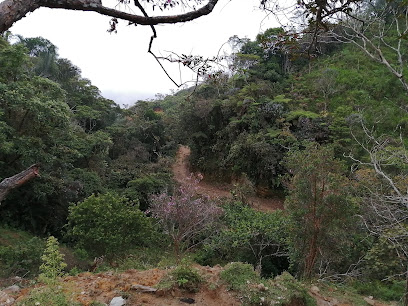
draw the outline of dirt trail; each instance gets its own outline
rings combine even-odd
[[[188,179],[190,175],[189,164],[189,157],[191,152],[189,147],[185,146],[180,146],[176,156],[176,160],[172,167],[173,174],[175,179],[178,183],[183,184]],[[198,189],[199,193],[205,195],[209,196],[211,198],[232,198],[230,191],[234,187],[230,184],[226,184],[222,185],[209,181],[204,178],[199,184]],[[250,204],[255,208],[260,211],[268,212],[273,211],[277,209],[283,209],[283,200],[280,198],[272,198],[250,197],[249,200]]]

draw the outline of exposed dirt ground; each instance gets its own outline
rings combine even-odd
[[[194,300],[194,305],[203,306],[238,306],[242,303],[237,299],[219,283],[219,272],[223,269],[219,266],[209,267],[196,266],[206,281],[197,293],[189,293],[173,289],[159,290],[153,293],[146,293],[140,292],[134,288],[138,285],[153,287],[158,284],[163,277],[165,277],[169,270],[164,270],[154,269],[142,271],[136,270],[130,270],[120,273],[109,272],[94,274],[88,272],[79,274],[78,276],[69,276],[64,278],[62,285],[64,291],[75,301],[81,303],[81,305],[90,305],[97,302],[109,305],[110,301],[115,297],[121,296],[126,297],[126,305],[139,306],[139,305],[162,306],[170,306],[187,305],[189,304],[180,300],[184,298],[190,298]],[[27,295],[32,288],[28,288],[13,296],[17,302]]]
[[[175,180],[179,183],[182,184],[189,178],[191,173],[189,163],[189,157],[191,152],[189,147],[185,146],[180,146],[176,156],[176,160],[172,167],[173,172]],[[212,198],[231,198],[232,196],[230,192],[234,187],[230,184],[225,184],[221,185],[217,183],[211,181],[205,177],[199,184],[198,189],[198,193],[204,194]],[[248,200],[253,207],[260,211],[266,212],[271,211],[278,209],[283,209],[283,199],[276,197],[270,198],[254,197],[250,197]]]

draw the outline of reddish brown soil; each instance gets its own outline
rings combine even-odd
[[[164,270],[154,269],[142,271],[136,270],[131,270],[121,273],[109,272],[94,274],[88,272],[75,276],[64,277],[62,286],[67,295],[82,305],[89,305],[96,302],[109,304],[114,297],[121,296],[126,298],[126,305],[172,306],[189,305],[179,300],[182,298],[191,298],[195,301],[194,305],[205,306],[238,306],[242,303],[238,300],[219,283],[219,272],[223,269],[219,266],[209,267],[195,266],[200,270],[200,274],[206,280],[197,293],[189,293],[174,289],[159,290],[153,293],[143,293],[136,290],[132,289],[132,285],[141,285],[153,287],[159,283],[160,281],[171,270]],[[20,296],[14,296],[18,301],[28,294],[32,288],[21,290]]]
[[[190,177],[191,173],[189,165],[190,148],[186,146],[180,146],[176,156],[176,160],[172,167],[175,180],[182,185]],[[198,193],[206,195],[214,199],[227,198],[231,198],[232,196],[230,192],[234,187],[230,184],[220,184],[207,179],[205,177],[199,184],[198,189]],[[251,206],[260,211],[269,212],[278,209],[283,209],[283,199],[276,197],[271,198],[251,197],[248,200]]]

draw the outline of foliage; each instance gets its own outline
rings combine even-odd
[[[403,260],[402,256],[399,251],[399,247],[392,242],[392,239],[389,239],[387,233],[383,233],[368,251],[365,257],[364,268],[364,274],[371,279],[378,279],[382,280],[393,276],[397,279],[401,272],[404,268],[401,260]]]
[[[140,209],[144,211],[148,209],[150,205],[150,198],[152,194],[158,194],[162,190],[163,190],[165,186],[169,185],[169,180],[168,176],[164,173],[160,173],[154,174],[147,175],[143,177],[132,180],[127,183],[126,195],[131,198],[135,198],[139,199]]]
[[[124,253],[136,245],[145,245],[149,243],[154,232],[150,220],[139,210],[137,205],[135,205],[124,198],[111,193],[107,193],[99,196],[92,195],[82,202],[70,206],[68,220],[68,236],[76,241],[78,246],[86,250],[90,255],[95,256],[105,255],[110,259]]]
[[[110,136],[101,129],[111,124],[119,113],[115,103],[101,97],[98,89],[91,85],[89,81],[81,78],[79,69],[67,60],[58,58],[57,49],[51,42],[42,38],[25,39],[19,36],[19,42],[13,45],[3,41],[0,47],[0,62],[4,63],[5,69],[0,70],[0,138],[2,142],[0,149],[0,168],[3,178],[14,175],[34,163],[41,163],[41,176],[17,191],[12,192],[2,204],[0,214],[3,220],[9,224],[27,229],[39,233],[51,232],[58,235],[65,222],[68,211],[69,202],[80,200],[98,190],[106,167],[107,150],[111,144]],[[97,174],[95,189],[83,182],[93,173]],[[90,108],[88,115],[75,110],[86,106]],[[85,185],[87,190],[82,190]]]
[[[178,188],[173,195],[166,193],[162,193],[151,197],[151,207],[149,211],[158,221],[165,234],[169,236],[173,244],[175,254],[178,258],[182,251],[189,249],[202,242],[207,238],[214,234],[216,222],[223,211],[216,204],[207,197],[199,195],[196,193],[198,181],[191,176],[190,180]]]
[[[359,294],[368,296],[372,296],[376,299],[379,299],[387,301],[396,301],[400,300],[401,296],[403,296],[405,291],[405,285],[404,281],[383,282],[379,280],[374,278],[373,280],[367,281],[354,281],[350,284]]]
[[[199,285],[203,282],[202,278],[197,270],[189,266],[184,263],[180,265],[172,271],[170,272],[170,276],[171,278],[176,284],[180,289],[182,289],[186,290],[190,292],[197,292],[199,289]]]
[[[3,277],[14,276],[14,275],[22,277],[33,277],[38,274],[41,263],[41,256],[44,252],[45,244],[43,240],[37,237],[32,237],[30,239],[19,241],[7,246],[0,246],[0,263],[1,271],[0,275]]]
[[[285,201],[285,207],[290,219],[288,243],[291,253],[292,264],[296,264],[303,277],[308,278],[313,276],[317,264],[324,265],[336,261],[342,249],[347,247],[350,241],[348,237],[353,230],[353,204],[348,193],[350,186],[348,178],[344,176],[341,162],[333,158],[333,148],[309,144],[303,151],[294,151],[286,158],[286,165],[292,176],[288,185],[289,194]]]
[[[39,279],[47,283],[51,283],[55,282],[57,278],[63,276],[63,271],[67,265],[64,261],[64,255],[60,253],[59,248],[59,244],[56,238],[52,236],[50,236],[47,241],[46,246],[44,253],[41,258],[43,263],[40,267],[40,272]]]
[[[62,289],[55,286],[48,286],[46,287],[42,287],[33,289],[28,296],[23,299],[16,304],[22,306],[40,305],[61,306],[76,306],[80,303],[75,302],[67,296]]]
[[[262,279],[253,269],[252,265],[237,262],[226,265],[220,275],[221,279],[226,283],[228,287],[236,292],[246,305],[287,305],[293,303],[304,305],[315,305],[315,301],[310,297],[306,288],[292,276],[289,273],[285,272],[273,279]]]
[[[221,279],[228,284],[228,288],[234,290],[238,291],[243,289],[249,282],[254,282],[259,279],[259,275],[256,274],[252,265],[239,262],[233,262],[224,267],[224,270],[220,274]]]
[[[168,248],[163,247],[169,242],[165,241],[159,241],[156,245],[145,247],[138,247],[132,248],[124,258],[120,259],[116,262],[118,265],[117,270],[121,271],[125,271],[131,269],[145,270],[159,267],[160,268],[167,268],[175,265],[178,259],[174,258],[172,250]]]
[[[223,226],[219,233],[212,238],[197,255],[197,259],[202,264],[208,264],[223,263],[219,261],[245,261],[251,263],[263,275],[277,275],[283,270],[288,268],[287,261],[288,252],[285,240],[287,236],[287,219],[281,210],[269,213],[259,212],[248,206],[236,202],[223,206],[224,212],[222,219]]]

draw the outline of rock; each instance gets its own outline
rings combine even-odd
[[[315,285],[311,287],[310,291],[313,293],[319,293],[320,291],[320,289],[316,286]]]
[[[265,284],[261,283],[256,287],[261,291],[266,291],[270,288],[264,286],[264,285]]]
[[[157,288],[155,288],[147,286],[137,284],[133,284],[131,287],[132,290],[135,290],[141,292],[156,292],[157,290]]]
[[[195,300],[191,298],[180,298],[180,301],[186,303],[190,304],[194,304],[195,302]]]
[[[5,306],[12,305],[14,303],[15,299],[9,296],[6,292],[0,291],[0,305]]]
[[[371,305],[375,305],[375,301],[374,301],[372,296],[368,296],[370,297],[365,297],[364,300],[367,304]]]
[[[4,289],[3,288],[3,292],[7,293],[8,294],[17,293],[21,291],[20,287],[16,285],[14,285],[9,287],[8,287]]]
[[[110,306],[121,306],[126,304],[126,300],[121,297],[117,297],[113,298],[109,305]]]

